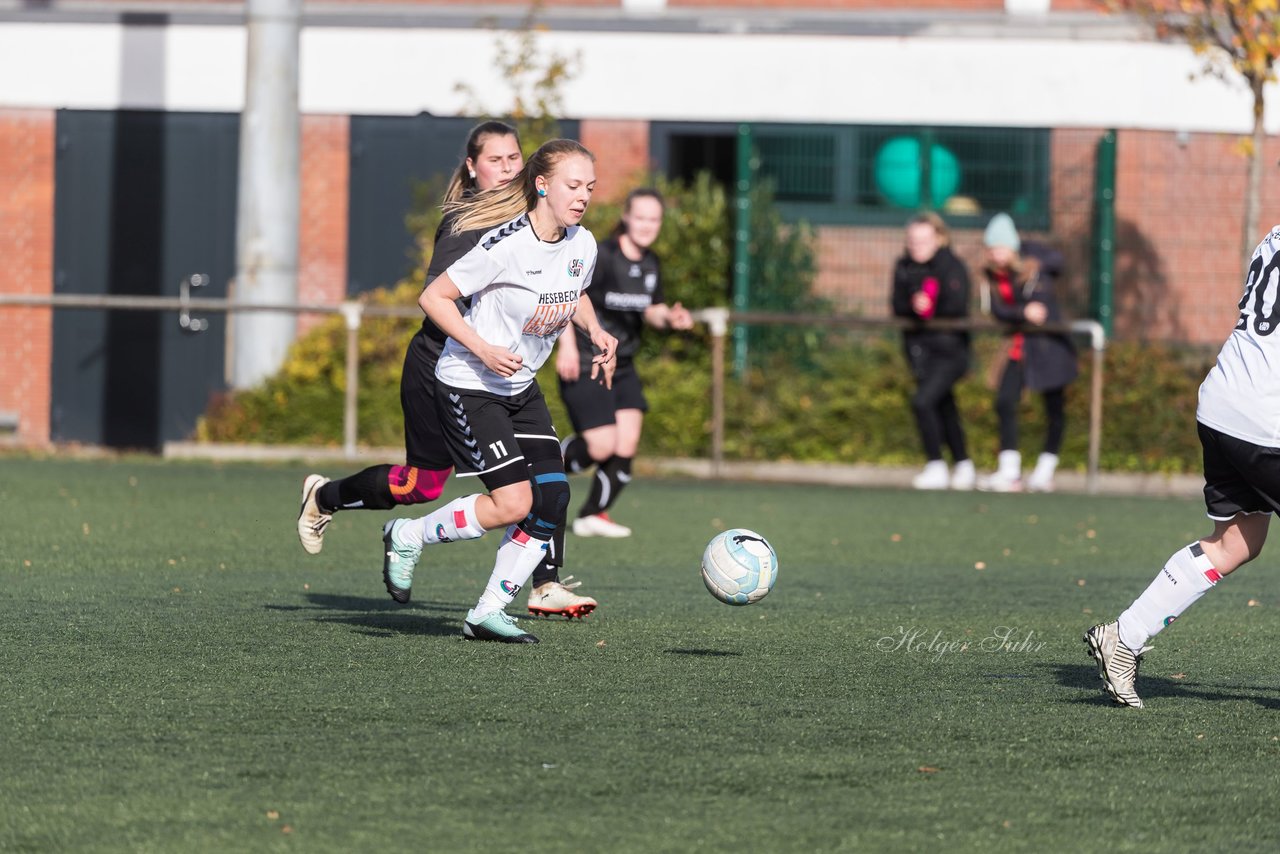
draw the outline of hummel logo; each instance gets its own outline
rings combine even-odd
[[[538,275],[542,275],[543,270],[526,270],[524,275],[533,276]]]

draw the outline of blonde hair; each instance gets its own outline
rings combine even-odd
[[[442,208],[446,217],[453,217],[451,234],[497,226],[535,209],[539,198],[535,182],[538,177],[547,178],[554,173],[561,160],[573,155],[585,156],[594,163],[595,156],[577,141],[557,138],[544,144],[526,161],[521,171],[506,185],[469,197],[446,202]]]
[[[491,137],[513,136],[519,146],[519,137],[516,128],[499,121],[486,121],[472,128],[468,135],[465,147],[465,156],[453,174],[444,196],[444,204],[457,201],[478,189],[474,173],[467,166],[467,158],[474,163],[480,158],[486,141]]]
[[[938,247],[948,247],[950,243],[950,233],[949,228],[941,216],[933,211],[924,211],[913,216],[907,223],[907,228],[914,225],[927,224],[932,226],[938,237]]]

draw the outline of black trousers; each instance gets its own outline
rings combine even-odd
[[[911,399],[911,407],[916,420],[926,458],[930,461],[942,459],[942,448],[944,440],[955,462],[968,459],[966,440],[954,395],[954,386],[968,370],[968,359],[965,353],[912,352],[910,356],[917,381],[917,388]]]
[[[1010,360],[1006,365],[1001,377],[995,404],[999,422],[1000,450],[1017,450],[1019,446],[1018,412],[1024,384],[1023,362]],[[1044,453],[1058,455],[1061,449],[1065,431],[1065,387],[1040,392],[1043,402],[1047,425],[1044,447]]]

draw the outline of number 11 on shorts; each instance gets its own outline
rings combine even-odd
[[[502,441],[496,441],[489,445],[491,451],[495,458],[496,459],[500,459],[506,456],[507,452]]]

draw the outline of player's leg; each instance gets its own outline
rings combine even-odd
[[[496,504],[507,509],[505,535],[496,555],[493,570],[482,594],[465,619],[463,633],[469,639],[534,644],[538,639],[518,628],[506,610],[543,560],[554,531],[564,521],[569,500],[569,485],[564,471],[559,444],[543,397],[536,384],[511,400],[511,442],[517,443],[528,469],[520,474],[499,469],[481,474]]]
[[[950,481],[950,474],[942,453],[944,426],[942,415],[942,404],[949,396],[954,380],[944,361],[925,350],[912,361],[918,385],[909,400],[926,460],[923,470],[912,479],[913,488],[923,490],[947,489]]]
[[[582,432],[597,463],[587,498],[574,522],[574,534],[581,536],[625,537],[631,535],[631,529],[614,521],[608,512],[631,479],[631,469],[641,435],[644,414],[648,408],[641,381],[633,365],[629,363],[621,366],[615,374],[611,391],[612,423]]]
[[[1042,395],[1047,427],[1044,447],[1026,484],[1029,491],[1048,492],[1053,490],[1053,482],[1065,433],[1065,388],[1045,390]]]
[[[443,445],[455,464],[459,481],[473,483],[482,473],[504,471],[502,484],[526,480],[525,462],[511,429],[507,398],[440,385],[437,389],[439,411],[445,416],[438,420]],[[500,496],[472,494],[458,498],[422,517],[393,519],[384,528],[384,582],[390,595],[398,602],[409,602],[415,568],[425,546],[478,538],[492,528],[506,526],[507,517],[520,512],[518,496],[505,492]]]
[[[350,509],[388,510],[398,506],[425,503],[439,498],[452,468],[452,461],[444,441],[436,404],[434,372],[440,345],[420,332],[407,347],[400,388],[406,446],[406,465],[375,465],[342,479],[331,480],[312,473],[304,481],[298,528],[299,537],[307,553],[316,554],[322,549],[324,533],[335,512]]]
[[[591,491],[598,491],[598,468],[614,455],[617,438],[615,397],[625,366],[620,366],[614,375],[612,390],[599,382],[585,377],[571,383],[560,382],[560,391],[575,431],[561,446],[566,469],[570,473],[583,472],[595,464],[597,471],[593,474]],[[571,527],[576,536],[626,536],[631,532],[599,515],[598,503],[589,497],[574,519]]]
[[[1107,694],[1118,704],[1142,708],[1135,686],[1139,665],[1151,639],[1180,616],[1227,575],[1260,554],[1265,542],[1271,514],[1280,508],[1280,451],[1255,446],[1198,424],[1204,455],[1206,507],[1215,527],[1213,533],[1176,551],[1140,596],[1113,622],[1092,627],[1084,636],[1091,655],[1096,659]]]
[[[979,480],[979,489],[1000,492],[1015,492],[1021,490],[1021,458],[1019,450],[1018,414],[1023,386],[1023,367],[1021,361],[1009,360],[1002,373],[995,402],[999,425],[1000,447],[996,472]]]

